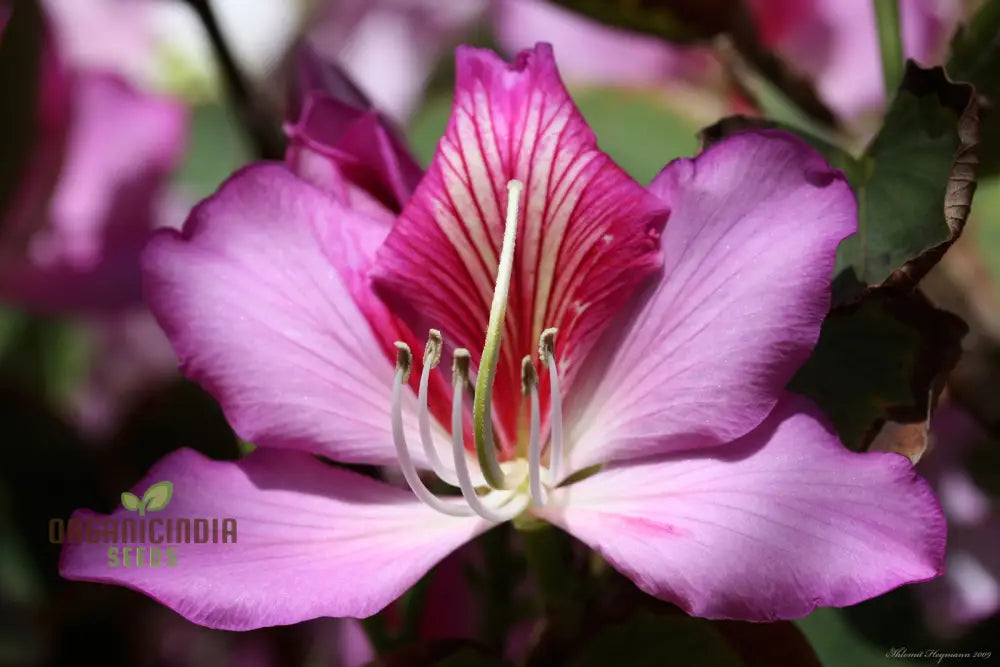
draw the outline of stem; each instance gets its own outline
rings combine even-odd
[[[515,522],[529,569],[538,583],[547,617],[556,627],[558,634],[569,636],[573,634],[581,619],[583,610],[577,594],[581,584],[574,575],[570,564],[572,558],[571,545],[566,535],[544,522],[533,520]]]
[[[512,567],[509,545],[510,523],[504,523],[485,533],[481,539],[484,557],[485,585],[485,596],[482,620],[484,641],[492,648],[502,652],[513,620],[513,590],[517,582]]]
[[[245,76],[236,61],[222,32],[209,0],[185,0],[195,11],[205,28],[222,71],[227,93],[231,103],[236,110],[246,131],[254,145],[258,156],[263,159],[281,159],[284,153],[283,140],[275,124],[270,116],[257,101]]]
[[[898,0],[873,0],[877,22],[884,83],[888,102],[893,98],[902,80],[903,72],[903,49],[901,37]]]

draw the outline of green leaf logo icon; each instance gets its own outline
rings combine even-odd
[[[130,511],[137,511],[139,507],[139,498],[130,492],[123,492],[121,495],[121,501],[124,508]]]
[[[143,495],[142,499],[129,492],[123,492],[121,496],[122,505],[127,511],[138,511],[140,516],[144,516],[147,511],[160,511],[168,505],[173,493],[173,484],[169,481],[161,481],[150,486]]]

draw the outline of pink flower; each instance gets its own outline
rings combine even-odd
[[[100,435],[113,423],[124,396],[154,376],[167,377],[174,367],[170,346],[143,306],[139,256],[154,227],[171,223],[173,200],[166,191],[169,175],[182,156],[187,126],[187,111],[178,101],[141,92],[115,73],[82,68],[76,60],[63,60],[63,40],[54,40],[48,24],[41,67],[37,138],[10,207],[2,212],[0,246],[0,300],[30,312],[84,319],[96,344],[91,351],[92,372],[71,397],[73,420],[93,435]]]
[[[228,517],[238,521],[237,543],[179,543],[177,567],[108,568],[106,544],[65,544],[60,569],[64,577],[125,585],[148,594],[196,623],[232,630],[291,623],[318,616],[365,617],[385,607],[447,555],[492,526],[526,512],[553,522],[591,546],[644,590],[699,616],[759,620],[801,617],[818,605],[847,605],[941,573],[945,525],[936,499],[904,457],[847,452],[816,408],[782,389],[815,344],[828,304],[835,248],[856,226],[854,199],[843,177],[798,139],[775,131],[737,135],[693,159],[673,161],[644,189],[604,156],[560,81],[549,45],[540,44],[508,65],[488,51],[459,48],[453,116],[427,173],[393,224],[305,181],[281,164],[257,164],[238,173],[194,210],[183,231],[157,232],[145,255],[146,295],[180,358],[182,370],[216,396],[237,432],[260,448],[239,462],[216,462],[184,449],[163,459],[137,486],[137,494],[161,479],[173,481],[173,499],[157,518]],[[340,462],[399,466],[411,491],[321,462],[314,453]],[[422,361],[411,357],[408,327],[434,326]],[[434,496],[416,470],[433,470],[463,495]],[[472,415],[465,399],[469,367],[478,368]],[[433,369],[440,358],[454,363],[450,379]],[[77,519],[105,518],[82,510]]]

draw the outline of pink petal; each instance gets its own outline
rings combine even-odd
[[[0,272],[0,294],[36,310],[54,311],[103,309],[138,304],[141,297],[138,257],[145,240],[158,221],[159,205],[168,176],[182,154],[187,119],[185,109],[175,101],[142,93],[114,75],[98,73],[77,75],[73,83],[73,116],[65,155],[45,225],[32,236],[27,253],[18,260],[6,262]]]
[[[687,448],[714,446],[732,441],[758,425],[774,406],[788,381],[812,351],[829,306],[830,284],[838,242],[856,229],[856,202],[842,174],[832,170],[812,148],[785,132],[742,133],[714,146],[696,158],[673,161],[649,186],[672,210],[663,235],[664,272],[611,328],[612,332],[592,355],[586,384],[597,389],[572,396],[567,408],[573,469],[608,460],[655,455]]]
[[[596,147],[596,141],[560,81],[549,45],[540,44],[508,65],[491,52],[463,47],[458,49],[456,96],[448,128],[426,175],[379,252],[374,272],[376,283],[397,312],[409,316],[415,326],[440,328],[449,343],[469,348],[477,362],[484,341],[505,219],[508,181],[515,178],[525,183],[514,268],[494,396],[497,430],[507,451],[513,448],[520,405],[520,361],[524,355],[537,353],[538,337],[546,326],[560,328],[557,347],[568,384],[587,350],[640,281],[659,266],[658,240],[664,217],[658,204]]]
[[[842,446],[817,409],[802,398],[787,397],[759,429],[722,449],[607,469],[568,488],[560,506],[539,512],[585,542],[649,594],[676,603],[690,614],[711,618],[761,621],[802,617],[818,606],[847,606],[905,584],[929,579],[943,572],[946,524],[936,497],[904,457],[891,453],[854,454]]]
[[[124,567],[122,543],[64,543],[59,569],[63,578],[124,585],[148,595],[195,623],[221,629],[242,630],[293,623],[322,616],[367,617],[389,604],[449,553],[487,528],[479,520],[447,517],[418,502],[410,493],[354,473],[333,467],[300,453],[259,450],[237,463],[213,461],[187,448],[165,458],[132,490],[139,498],[151,484],[165,480],[173,482],[173,496],[165,510],[145,514],[146,526],[156,519],[208,518],[208,542],[175,544],[176,566]],[[222,543],[224,518],[236,519],[236,542]],[[103,527],[105,516],[79,509],[72,517],[99,520]],[[109,566],[109,546],[119,547],[118,567]],[[120,508],[110,516],[116,519],[137,518],[136,513]],[[212,542],[212,519],[219,518],[219,542]],[[156,545],[144,540],[147,549]]]
[[[151,241],[143,258],[148,302],[180,358],[182,373],[202,384],[217,399],[239,436],[258,445],[303,449],[346,462],[395,463],[396,456],[389,428],[393,366],[388,353],[394,338],[407,339],[371,293],[365,274],[369,260],[387,230],[363,214],[346,208],[332,196],[300,180],[279,164],[258,164],[235,174],[216,194],[194,209],[182,233],[161,229]],[[404,404],[411,445],[418,442],[414,396],[406,391]],[[436,429],[442,448],[451,447],[440,428]],[[415,446],[413,459],[423,466],[424,454]]]
[[[355,186],[397,213],[409,198],[421,177],[422,170],[390,123],[374,110],[368,101],[340,69],[323,62],[313,50],[305,47],[299,55],[299,92],[290,110],[292,114],[285,128],[290,140],[286,161],[301,176],[346,198],[344,181]]]

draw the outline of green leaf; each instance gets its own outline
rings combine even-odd
[[[859,201],[859,231],[843,242],[838,250],[836,271],[839,276],[849,273],[863,286],[891,285],[911,288],[932,268],[961,233],[968,215],[975,189],[978,160],[978,109],[972,87],[947,81],[942,68],[924,69],[909,61],[901,88],[888,111],[882,128],[860,160],[861,167],[848,174]],[[838,303],[859,293],[855,291],[836,295]]]
[[[130,492],[125,491],[121,495],[121,500],[123,508],[130,511],[138,511],[140,501],[138,497]]]
[[[961,352],[961,341],[967,330],[965,323],[956,316],[934,307],[917,293],[898,295],[881,291],[872,293],[859,304],[834,310],[825,320],[815,352],[790,382],[788,388],[817,402],[831,419],[842,440],[850,449],[863,450],[868,446],[884,420],[915,422],[925,418],[932,393],[938,394],[942,380],[957,362]]]
[[[868,642],[854,631],[844,617],[845,613],[840,609],[822,608],[795,622],[810,641],[825,667],[884,667],[891,665],[898,667],[910,667],[917,664],[926,664],[928,661],[916,661],[896,658],[892,659],[887,658],[887,652],[891,647],[878,647]]]
[[[702,141],[708,145],[730,134],[750,128],[776,128],[794,132],[818,150],[833,167],[843,171],[858,199],[858,232],[844,240],[838,248],[834,288],[834,306],[857,300],[870,288],[884,286],[904,290],[912,288],[934,266],[963,231],[971,206],[977,178],[979,113],[972,86],[948,82],[942,68],[924,69],[910,61],[899,91],[888,112],[882,128],[863,155],[857,159],[829,141],[776,122],[737,116],[725,119],[701,131]]]
[[[982,151],[982,174],[998,174],[1000,170],[1000,79],[1000,0],[986,0],[967,24],[958,30],[951,43],[951,56],[946,66],[947,72],[953,80],[971,83],[976,87],[977,94],[986,101],[985,107],[991,111],[984,113],[981,131]]]
[[[164,509],[170,501],[173,491],[173,486],[172,482],[166,481],[161,481],[150,486],[144,494],[142,500],[142,505],[146,511],[158,511]]]
[[[744,663],[739,656],[728,644],[724,636],[708,621],[678,614],[671,615],[640,611],[624,622],[609,627],[600,632],[582,649],[580,657],[573,664],[577,667],[603,667],[607,665],[628,665],[632,667],[659,667],[663,665],[683,665],[687,667],[743,667]]]

